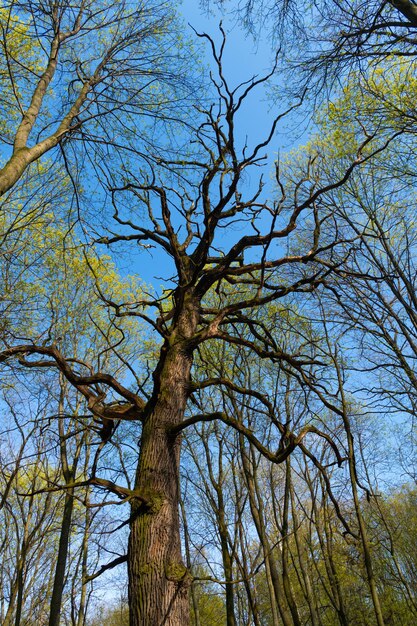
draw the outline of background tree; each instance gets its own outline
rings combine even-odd
[[[130,626],[147,623],[185,624],[189,622],[188,588],[193,585],[193,620],[211,619],[214,606],[229,624],[313,624],[388,623],[414,619],[413,569],[382,503],[379,478],[380,459],[370,467],[365,435],[377,446],[379,439],[359,418],[371,407],[379,409],[381,422],[388,408],[414,410],[413,227],[405,206],[413,192],[413,65],[396,58],[410,42],[402,43],[390,59],[373,61],[363,47],[362,73],[352,74],[338,98],[315,120],[320,132],[305,149],[277,166],[272,201],[261,179],[256,186],[248,175],[256,171],[284,113],[276,116],[269,135],[252,149],[239,133],[240,116],[248,94],[271,77],[254,79],[233,89],[226,81],[223,68],[224,38],[219,48],[207,37],[216,64],[215,105],[200,108],[192,145],[179,157],[149,144],[143,162],[139,158],[145,138],[135,145],[139,93],[132,79],[132,112],[123,105],[123,131],[115,130],[103,156],[100,117],[82,118],[69,143],[61,144],[68,175],[44,203],[19,181],[6,195],[2,237],[8,247],[1,258],[5,313],[1,332],[4,385],[33,387],[41,382],[51,413],[41,410],[33,431],[25,428],[16,446],[10,429],[10,472],[3,473],[5,517],[15,497],[26,521],[17,531],[18,573],[5,584],[4,618],[20,623],[32,601],[29,593],[31,570],[27,556],[32,520],[50,520],[60,546],[57,564],[49,558],[48,594],[52,594],[50,621],[56,624],[60,614],[78,626],[88,620],[88,595],[99,576],[115,566],[128,561]],[[164,269],[166,281],[156,292],[129,276],[121,279],[109,259],[96,254],[95,246],[81,247],[69,214],[61,220],[48,207],[55,197],[71,203],[74,189],[78,218],[85,217],[81,184],[71,165],[80,154],[71,140],[81,136],[95,147],[93,162],[103,186],[94,198],[109,204],[93,225],[96,231],[107,223],[94,244],[147,250]],[[14,12],[4,39],[10,50],[11,34],[26,63],[20,69],[19,93],[28,94],[33,50],[25,44],[32,25]],[[18,472],[31,473],[21,456],[30,445],[45,476],[22,494],[15,486]],[[183,437],[189,437],[183,519],[187,560],[182,563],[180,520],[180,453]],[[318,59],[313,48],[306,53],[308,71],[341,67],[326,41]],[[320,4],[324,38],[332,33],[332,1]],[[205,514],[209,548],[194,527],[198,509]],[[49,135],[42,114],[47,88],[31,130]],[[54,163],[37,162],[39,175],[52,181]],[[104,95],[91,89],[87,98],[116,97],[103,77]],[[95,66],[77,65],[78,74],[94,75],[101,61]],[[57,56],[73,67],[64,45]],[[63,75],[56,73],[58,91],[67,87]],[[34,562],[45,563],[35,541]],[[123,610],[101,618],[126,619]],[[385,597],[384,591],[393,579],[398,586]],[[348,7],[359,19],[362,9],[355,4]],[[362,408],[353,414],[355,392]],[[162,102],[159,87],[151,108]],[[191,490],[196,510],[187,510]],[[109,20],[119,8],[106,7]],[[127,526],[130,530],[128,554],[125,548]],[[0,78],[11,82],[8,67]],[[356,58],[346,53],[349,68]],[[358,364],[367,381],[357,377]],[[317,2],[311,18],[320,14]]]
[[[321,243],[321,226],[326,217],[320,214],[318,200],[327,193],[344,184],[356,167],[371,156],[372,150],[353,159],[338,180],[323,186],[296,185],[291,195],[281,186],[282,199],[270,205],[262,196],[262,184],[245,200],[244,172],[258,163],[262,151],[272,138],[282,114],[275,119],[268,137],[251,150],[247,146],[239,150],[235,127],[240,110],[248,94],[265,79],[254,80],[233,90],[225,82],[222,65],[223,43],[219,54],[210,40],[219,76],[218,91],[219,105],[204,112],[204,120],[195,135],[201,154],[197,160],[174,162],[161,160],[161,169],[154,167],[150,178],[130,171],[123,186],[111,189],[116,223],[127,234],[114,232],[98,241],[108,245],[121,241],[148,242],[159,247],[173,262],[176,274],[163,298],[142,297],[125,300],[101,290],[100,295],[114,315],[114,319],[128,317],[146,320],[162,338],[161,350],[153,373],[152,390],[143,394],[141,381],[127,385],[111,374],[68,355],[67,349],[47,340],[44,344],[14,342],[2,351],[2,362],[16,356],[29,367],[58,367],[64,376],[85,398],[94,418],[102,424],[102,440],[109,439],[116,425],[125,420],[142,424],[136,479],[132,490],[107,482],[109,489],[131,503],[129,558],[129,605],[132,625],[166,620],[166,624],[187,623],[189,575],[181,559],[178,510],[179,498],[178,471],[181,431],[198,421],[218,419],[244,436],[273,463],[283,462],[313,428],[307,425],[298,432],[290,431],[275,415],[269,414],[280,445],[271,451],[248,426],[225,411],[186,416],[188,401],[192,391],[212,385],[210,380],[191,382],[191,370],[194,352],[207,341],[240,346],[259,357],[285,363],[289,371],[301,376],[304,369],[314,367],[315,357],[308,345],[288,354],[256,314],[260,307],[294,293],[308,293],[317,288],[334,266],[333,252],[340,243],[338,238]],[[303,220],[310,235],[302,253],[282,255],[282,241],[289,240],[297,224]],[[248,230],[243,236],[238,236],[225,248],[220,237],[223,229],[235,224]],[[166,167],[170,167],[174,187],[161,179]],[[215,306],[204,300],[209,293],[216,294]],[[366,136],[358,147],[359,152],[373,140]],[[93,483],[105,485],[103,479],[92,477]],[[136,219],[137,208],[132,202],[140,206],[141,220]],[[157,310],[157,320],[149,311]],[[223,287],[233,284],[233,291]],[[323,435],[314,427],[314,434]],[[377,152],[385,146],[376,145]]]
[[[93,153],[101,156],[94,162],[105,168],[116,155],[119,167],[123,148],[140,154],[145,134],[146,119],[168,118],[173,116],[172,108],[179,112],[185,92],[175,88],[185,84],[179,48],[172,49],[178,34],[172,4],[164,1],[141,2],[135,7],[125,2],[113,3],[106,0],[86,0],[74,5],[60,0],[50,3],[28,0],[28,2],[6,2],[0,13],[1,43],[0,77],[3,95],[0,125],[4,144],[0,177],[0,195],[7,193],[21,177],[30,165],[60,145],[63,166],[69,167],[79,151],[74,142],[83,147],[81,160],[87,159],[94,164]],[[59,152],[54,152],[54,158],[59,158]],[[162,94],[164,83],[168,89]]]
[[[280,48],[289,64],[292,79],[290,88],[306,86],[317,96],[322,88],[326,94],[333,91],[352,70],[366,71],[368,67],[393,57],[403,58],[410,67],[415,54],[415,31],[417,27],[417,6],[414,0],[372,0],[366,3],[355,0],[347,5],[336,0],[316,0],[312,3],[306,3],[299,0],[250,0],[239,3],[230,3],[220,0],[213,2],[202,0],[202,7],[217,5],[230,13],[243,23],[244,27],[256,37],[271,36],[273,48]],[[299,70],[298,80],[294,69]]]

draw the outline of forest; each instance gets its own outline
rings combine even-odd
[[[0,625],[5,626],[414,626],[417,622],[417,181],[417,2],[411,0],[120,0],[3,0],[0,7],[0,434]]]

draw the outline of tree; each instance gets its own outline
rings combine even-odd
[[[24,229],[8,233],[9,249],[20,248],[20,254],[10,255],[5,251],[1,258],[0,271],[5,287],[4,300],[3,341],[9,342],[18,336],[37,336],[40,341],[47,339],[72,353],[75,358],[109,364],[114,357],[109,345],[116,349],[120,338],[129,332],[129,319],[115,327],[94,297],[96,280],[101,279],[101,288],[128,297],[130,287],[138,293],[137,281],[121,280],[109,258],[90,255],[88,262],[92,273],[86,275],[87,252],[57,219],[53,225],[51,214],[46,213],[33,219]],[[104,447],[104,440],[90,448],[92,433],[101,433],[103,426],[86,416],[84,397],[76,391],[61,374],[58,381],[49,371],[33,372],[28,392],[29,381],[17,364],[11,376],[4,375],[2,382],[6,389],[23,389],[28,407],[42,403],[33,395],[38,387],[43,403],[40,417],[34,420],[30,434],[21,410],[15,420],[31,452],[35,449],[39,453],[44,473],[42,485],[29,485],[20,495],[19,506],[24,509],[26,500],[33,500],[37,515],[42,516],[42,501],[39,494],[43,492],[56,503],[53,515],[55,553],[49,563],[47,600],[50,624],[58,624],[63,607],[68,608],[69,573],[72,569],[73,583],[77,585],[75,599],[81,594],[80,603],[72,612],[81,626],[86,599],[85,594],[93,579],[89,576],[96,567],[88,559],[88,554],[94,554],[93,546],[88,550],[84,543],[92,534],[92,519],[98,516],[84,510],[83,501],[88,502],[90,485],[85,479],[89,474],[93,478]],[[8,608],[9,614],[13,617],[16,603],[11,593]],[[4,504],[15,507],[9,500],[6,488],[3,492]],[[12,462],[10,452],[4,459],[5,468]],[[85,480],[74,494],[73,483]],[[77,534],[74,530],[75,524],[82,529]],[[119,463],[113,459],[115,473]],[[130,348],[137,350],[133,339]],[[73,564],[79,558],[80,568]],[[56,493],[63,495],[56,501]],[[15,438],[10,428],[11,441]],[[39,613],[45,610],[39,604]],[[112,518],[108,513],[106,523]],[[10,407],[17,403],[10,400]],[[100,507],[107,504],[101,500]],[[20,604],[26,600],[22,595]]]
[[[108,373],[68,353],[68,348],[53,341],[20,343],[14,339],[1,353],[1,362],[11,362],[17,357],[23,365],[34,368],[57,368],[84,398],[95,420],[100,423],[103,442],[110,441],[116,426],[125,420],[135,423],[140,442],[134,488],[123,487],[93,475],[91,483],[104,486],[131,505],[128,555],[130,619],[132,626],[162,623],[173,625],[189,623],[188,590],[191,576],[181,559],[178,480],[182,431],[197,422],[219,420],[245,437],[260,452],[273,463],[284,462],[309,433],[329,439],[322,431],[309,425],[293,432],[271,412],[268,416],[276,435],[273,449],[269,449],[249,426],[225,410],[197,413],[191,412],[193,392],[219,384],[232,385],[234,381],[211,379],[192,381],[193,355],[207,342],[238,346],[257,357],[284,364],[290,374],[301,377],[317,363],[313,345],[303,345],[288,354],[257,313],[261,307],[292,294],[311,294],[340,262],[337,252],[340,238],[320,240],[322,226],[332,212],[321,214],[318,200],[345,183],[358,166],[372,157],[373,138],[364,136],[356,154],[339,178],[323,186],[300,182],[285,190],[277,169],[277,184],[282,197],[271,204],[263,195],[262,180],[252,193],[245,183],[245,172],[260,165],[263,153],[284,114],[277,115],[268,137],[253,148],[239,146],[236,129],[237,119],[248,94],[268,78],[254,79],[231,90],[223,74],[222,59],[224,39],[219,52],[208,37],[218,70],[217,92],[218,104],[203,112],[204,117],[194,136],[199,147],[193,160],[160,159],[150,173],[126,171],[126,183],[111,189],[115,220],[120,230],[99,238],[98,243],[110,245],[124,241],[156,246],[171,260],[174,274],[162,296],[121,297],[96,285],[102,300],[112,312],[113,325],[126,318],[145,320],[161,338],[161,349],[152,373],[152,386],[149,395],[132,365],[133,383]],[[291,248],[295,228],[303,223],[308,236],[300,251],[300,239],[295,254],[283,252],[283,242]],[[227,227],[231,233],[231,241],[220,237]],[[379,143],[374,150],[379,151],[385,147]],[[236,225],[244,234],[232,230]]]
[[[178,53],[174,75],[171,50],[172,40],[177,36],[174,24],[175,14],[169,2],[157,0],[134,6],[124,1],[116,3],[105,0],[81,0],[75,4],[62,0],[46,3],[35,0],[20,2],[11,1],[4,3],[0,15],[1,41],[0,78],[3,94],[0,125],[6,149],[0,173],[0,196],[11,190],[30,165],[58,146],[64,154],[63,164],[67,167],[74,158],[74,152],[67,149],[76,141],[84,145],[91,158],[91,150],[103,148],[110,162],[113,147],[122,148],[140,153],[141,127],[143,140],[145,123],[139,122],[137,116],[168,119],[172,105],[180,108],[179,93],[175,95],[175,85],[183,84]],[[161,86],[165,83],[170,85],[169,93],[162,94]],[[127,130],[132,138],[127,141]]]
[[[417,26],[417,4],[412,0],[374,0],[364,3],[354,0],[348,4],[342,3],[337,0],[316,0],[312,3],[298,0],[247,0],[240,3],[233,3],[232,9],[248,30],[257,36],[263,35],[266,31],[272,34],[274,43],[280,45],[284,40],[286,47],[285,55],[291,63],[292,72],[295,66],[303,71],[305,84],[313,83],[318,87],[324,87],[327,93],[334,83],[340,83],[341,76],[348,75],[352,68],[365,70],[369,64],[394,56],[405,58],[415,56],[415,42],[414,37]],[[229,8],[224,0],[217,0],[214,4]],[[202,0],[201,5],[206,6],[211,3],[207,0]]]

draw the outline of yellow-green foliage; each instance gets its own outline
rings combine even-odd
[[[398,133],[402,133],[401,140],[403,149],[408,136],[417,132],[417,67],[416,63],[388,57],[383,63],[379,62],[369,67],[367,73],[352,74],[348,82],[332,100],[318,110],[315,117],[316,131],[306,145],[288,154],[284,162],[285,175],[294,183],[304,178],[311,182],[325,177],[334,182],[336,173],[341,173],[353,160],[366,157],[382,147]],[[395,149],[396,143],[389,144],[389,152]],[[382,158],[387,159],[385,150]]]
[[[3,311],[3,330],[11,330],[15,336],[32,339],[36,342],[57,343],[68,355],[76,354],[81,358],[92,359],[95,354],[102,352],[101,364],[110,355],[102,350],[129,338],[129,350],[137,356],[149,349],[149,342],[143,341],[143,329],[134,317],[115,318],[116,309],[108,303],[119,304],[121,313],[135,306],[137,301],[143,298],[143,289],[139,279],[129,276],[121,277],[110,257],[99,253],[92,247],[86,248],[72,233],[65,222],[56,219],[52,213],[46,212],[6,241],[12,250],[12,255],[3,254],[0,258],[0,269],[6,289],[2,295]]]
[[[20,72],[35,72],[40,70],[39,59],[37,52],[37,48],[30,36],[29,24],[6,9],[0,8],[0,27],[2,35],[0,42],[0,78],[3,79],[11,80],[14,74],[15,69],[20,68]]]
[[[24,21],[6,9],[0,8],[0,103],[0,133],[3,141],[11,140],[14,123],[20,119],[23,112],[27,106],[28,86],[34,80],[41,69],[39,49],[39,44],[31,36],[29,23]]]
[[[318,119],[319,123],[329,132],[341,154],[345,154],[347,149],[352,149],[359,140],[374,134],[382,140],[399,131],[408,131],[415,132],[415,124],[417,120],[416,106],[417,90],[417,67],[415,62],[407,62],[396,59],[387,59],[384,64],[379,63],[371,67],[366,75],[353,76],[336,101],[329,106],[328,113],[328,119],[323,119],[323,113]]]

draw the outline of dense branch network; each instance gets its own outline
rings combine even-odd
[[[99,292],[104,302],[116,316],[142,319],[161,335],[163,342],[159,361],[153,374],[154,392],[147,401],[110,375],[101,372],[85,374],[77,372],[71,359],[65,357],[56,346],[18,345],[7,347],[1,354],[1,362],[17,357],[23,366],[35,368],[55,367],[86,398],[90,412],[103,423],[102,438],[106,441],[112,436],[114,421],[135,420],[146,422],[158,397],[161,373],[171,348],[190,355],[206,343],[215,341],[244,350],[262,359],[284,364],[295,376],[314,385],[306,370],[324,365],[317,357],[308,353],[291,354],[282,348],[257,313],[263,307],[291,295],[313,292],[338,268],[344,257],[337,252],[354,243],[338,237],[331,241],[321,241],[321,232],[327,218],[321,209],[321,199],[345,184],[355,169],[384,149],[388,142],[373,148],[374,135],[365,136],[357,148],[357,155],[337,180],[324,185],[310,176],[297,184],[291,193],[285,187],[277,166],[277,186],[282,196],[273,203],[265,198],[262,180],[252,194],[247,188],[244,175],[249,168],[257,168],[262,160],[261,151],[270,143],[279,122],[286,113],[276,116],[267,139],[249,149],[239,150],[235,126],[237,115],[251,91],[270,79],[271,74],[231,89],[223,74],[222,58],[225,42],[225,34],[219,53],[210,39],[219,80],[214,83],[219,103],[202,112],[204,119],[194,134],[198,147],[196,159],[181,161],[161,161],[153,166],[147,179],[140,179],[136,172],[126,172],[130,180],[124,186],[110,189],[115,222],[124,232],[115,231],[98,239],[97,243],[109,245],[119,242],[134,242],[159,248],[174,264],[174,286],[164,298],[147,298],[128,303],[118,302]],[[339,463],[342,457],[327,435],[311,426],[304,427],[296,434],[287,431],[284,425],[277,422],[283,448],[278,454],[268,451],[243,424],[221,411],[193,416],[182,423],[165,425],[174,434],[197,421],[218,418],[244,435],[269,459],[281,463],[309,432],[323,437],[333,448]],[[282,242],[289,242],[298,227],[310,229],[305,250],[296,254],[282,253]],[[232,242],[226,249],[219,235],[237,224],[250,232],[241,236],[231,235]],[[159,178],[168,168],[181,184],[179,188],[165,183]],[[185,380],[189,397],[199,385]],[[31,360],[33,354],[51,359]],[[148,216],[138,221],[134,214],[143,214]],[[149,309],[159,311],[156,319]],[[190,320],[196,321],[190,329]],[[274,421],[273,410],[269,418]]]

